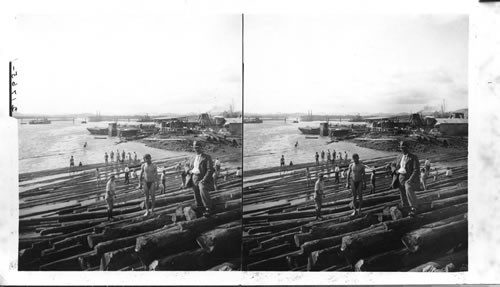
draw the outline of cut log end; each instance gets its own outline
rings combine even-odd
[[[406,235],[402,237],[401,240],[404,245],[410,252],[414,253],[418,251],[418,246],[419,246],[418,242],[418,238],[411,236]]]
[[[348,246],[352,244],[353,240],[351,236],[345,236],[342,238],[341,249],[339,250],[344,251],[348,248]]]
[[[148,270],[152,271],[156,271],[158,267],[159,263],[159,261],[158,260],[154,260],[149,266]]]
[[[354,265],[354,269],[356,272],[360,272],[363,271],[362,266],[363,268],[364,262],[364,261],[365,260],[361,259]]]

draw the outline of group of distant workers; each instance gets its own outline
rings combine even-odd
[[[431,167],[430,160],[427,158],[424,163],[424,167],[420,168],[419,160],[417,156],[409,151],[409,144],[405,141],[401,141],[399,147],[401,154],[397,157],[395,161],[387,165],[386,169],[392,177],[391,188],[398,188],[404,211],[407,211],[409,216],[413,216],[417,215],[418,200],[415,192],[422,187],[425,192],[427,190],[426,179],[430,175]],[[354,209],[352,215],[361,215],[363,199],[363,192],[366,188],[366,182],[365,171],[368,166],[361,162],[358,153],[353,153],[351,162],[346,169],[342,170],[336,165],[334,170],[335,178],[334,183],[340,183],[340,176],[346,179],[346,188],[351,188],[352,194],[352,200],[351,204]],[[316,207],[316,220],[322,220],[321,209],[324,197],[324,188],[325,174],[322,172],[317,175],[317,179],[314,185],[314,192],[313,197]],[[371,169],[371,193],[374,194],[376,187],[376,166]],[[305,171],[306,185],[308,187],[312,186],[311,173],[308,166]],[[445,172],[445,176],[449,177],[452,176],[452,170],[448,167]],[[280,160],[281,168],[284,164],[284,155]],[[319,155],[316,151],[316,163],[319,164]],[[333,164],[334,160],[328,160],[327,155],[327,164],[331,162]],[[347,159],[347,152],[344,152],[344,159]],[[434,176],[435,181],[438,175],[437,171]],[[334,153],[333,159],[335,158],[335,150]],[[328,155],[331,155],[328,149]],[[324,152],[322,151],[322,160]]]

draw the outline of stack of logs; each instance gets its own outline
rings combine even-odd
[[[20,181],[30,181],[38,187],[25,190],[20,194],[19,245],[19,270],[207,270],[238,270],[241,265],[241,179],[234,176],[234,171],[230,173],[226,180],[220,179],[218,191],[211,192],[215,207],[215,214],[209,217],[196,218],[193,208],[194,201],[191,189],[180,189],[181,181],[179,172],[174,169],[180,158],[154,161],[161,169],[166,168],[166,192],[161,194],[157,191],[154,215],[144,217],[144,195],[138,187],[138,180],[130,178],[130,184],[125,184],[122,169],[113,164],[98,164],[70,176],[67,169],[48,170],[29,174],[20,175]],[[108,221],[106,204],[103,199],[105,188],[105,177],[110,174],[118,174],[115,204],[113,212],[114,221]],[[94,169],[100,167],[102,183],[97,187]],[[99,196],[102,200],[95,200]]]
[[[250,271],[455,271],[467,270],[467,154],[443,157],[436,156],[429,159],[434,163],[431,175],[427,181],[427,191],[417,191],[419,201],[418,216],[408,218],[401,207],[399,190],[389,188],[391,177],[383,167],[395,158],[379,158],[363,162],[370,167],[377,167],[375,192],[370,195],[370,182],[368,173],[367,186],[364,195],[362,215],[352,216],[351,192],[345,188],[345,178],[335,185],[331,168],[327,171],[323,162],[318,166],[314,163],[291,167],[281,176],[278,167],[258,170],[245,171],[243,190],[243,258],[242,269]],[[314,181],[316,172],[326,172],[325,197],[323,201],[322,220],[316,220],[314,201],[311,196],[315,187],[307,187],[304,172],[305,167],[309,167]],[[445,165],[454,165],[452,177],[443,176]],[[342,164],[340,168],[348,167]]]

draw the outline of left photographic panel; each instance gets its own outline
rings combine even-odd
[[[19,218],[18,271],[137,270],[174,270],[191,271],[214,270],[240,270],[241,254],[242,82],[242,18],[241,14],[209,15],[104,15],[86,16],[66,15],[19,15],[16,19],[18,43],[17,59],[12,61],[11,71],[16,75],[16,110],[12,114],[18,120],[19,176]]]

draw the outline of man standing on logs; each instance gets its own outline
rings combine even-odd
[[[334,170],[335,174],[335,179],[334,183],[338,184],[339,183],[340,183],[339,177],[340,171],[339,167],[340,166],[336,165]]]
[[[370,177],[371,181],[371,194],[374,194],[375,193],[376,185],[376,165],[372,170],[371,179]]]
[[[71,156],[70,161],[70,166],[69,171],[71,175],[71,172],[74,172],[74,160],[73,156]]]
[[[285,159],[283,154],[280,160],[280,176],[283,171],[284,173],[285,165]]]
[[[141,183],[140,188],[144,187],[145,199],[145,204],[146,212],[144,216],[149,216],[149,199],[151,195],[151,213],[154,214],[155,196],[156,188],[158,188],[158,182],[157,175],[158,173],[156,165],[152,163],[151,154],[145,154],[144,159],[145,163],[141,165],[140,181]]]
[[[322,200],[324,196],[323,192],[324,190],[324,186],[323,175],[324,174],[320,173],[314,187],[314,198],[316,206],[316,220],[318,220],[322,219],[321,214],[321,212]]]
[[[161,184],[163,187],[163,189],[161,193],[162,194],[166,192],[166,171],[164,168],[161,175]]]
[[[100,186],[100,173],[99,168],[96,168],[96,180],[97,188],[101,187]]]
[[[129,176],[130,170],[128,166],[126,166],[124,170],[124,184],[129,184]]]
[[[306,167],[305,173],[306,179],[306,186],[309,187],[310,187],[311,183],[311,176],[309,168],[310,167]]]
[[[354,211],[351,215],[357,215],[361,214],[361,210],[363,197],[363,189],[366,188],[365,169],[365,165],[359,161],[359,156],[356,152],[352,155],[353,163],[349,164],[346,180],[347,181],[346,186],[348,189],[350,180],[352,183],[352,192],[353,198],[352,203]],[[358,211],[356,211],[356,199],[359,195]]]
[[[107,204],[107,215],[108,221],[112,221],[113,219],[112,214],[113,212],[114,198],[116,198],[115,191],[116,185],[115,180],[115,176],[111,175],[106,185],[106,189],[105,200]]]
[[[210,191],[213,191],[214,187],[213,181],[213,177],[214,168],[212,158],[208,155],[202,152],[202,144],[198,141],[193,141],[193,148],[196,154],[192,160],[190,166],[190,173],[192,176],[192,186],[197,207],[198,211],[205,209],[203,215],[206,217],[210,216],[212,209],[212,201],[210,195]]]
[[[396,160],[395,165],[395,173],[398,177],[400,194],[403,206],[403,208],[408,209],[409,207],[409,216],[415,216],[417,211],[416,209],[418,204],[417,199],[415,192],[419,188],[420,182],[420,166],[419,161],[417,156],[409,152],[409,147],[407,142],[401,140],[400,145],[400,149],[402,153]]]

